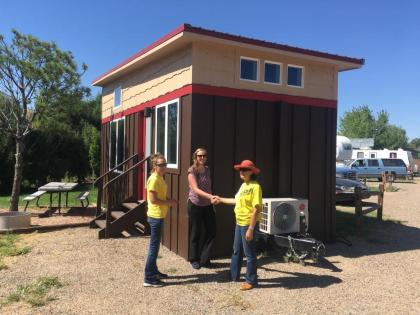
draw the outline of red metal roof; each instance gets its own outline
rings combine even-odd
[[[189,24],[182,24],[175,29],[158,40],[117,65],[93,81],[93,84],[111,73],[127,64],[133,60],[139,57],[161,44],[182,32],[188,32],[212,37],[244,43],[257,46],[304,54],[324,58],[330,59],[362,65],[363,65],[365,60],[333,54],[307,49],[271,42],[225,33],[193,26]]]

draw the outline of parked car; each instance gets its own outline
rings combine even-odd
[[[355,187],[360,187],[362,194],[362,199],[369,198],[370,194],[368,187],[360,181],[336,177],[336,192],[335,190],[336,198],[336,203],[340,203],[353,202],[355,199]]]
[[[347,166],[336,166],[336,178],[340,178],[356,180],[357,178],[357,171]]]
[[[382,174],[384,173],[388,175],[388,178],[391,182],[397,178],[407,178],[407,167],[402,159],[390,158],[378,158],[376,159],[358,159],[354,161],[349,166],[356,171],[358,177],[365,178],[377,178],[382,181]]]

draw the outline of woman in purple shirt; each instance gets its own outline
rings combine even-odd
[[[193,164],[188,170],[189,191],[188,202],[189,226],[189,260],[194,269],[199,269],[203,266],[209,268],[213,267],[210,258],[212,248],[216,232],[216,221],[214,209],[211,201],[213,196],[211,190],[211,186],[210,169],[206,166],[207,158],[207,150],[199,147],[192,155]]]

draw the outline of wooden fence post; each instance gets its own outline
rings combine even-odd
[[[378,203],[379,206],[377,212],[377,218],[378,220],[382,220],[383,207],[384,197],[384,184],[382,183],[380,184],[379,185]]]
[[[363,226],[362,206],[362,201],[361,196],[362,192],[360,187],[355,187],[355,208],[356,220],[356,224],[357,234],[361,234],[361,233]]]

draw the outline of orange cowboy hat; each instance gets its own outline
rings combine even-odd
[[[260,173],[260,169],[256,167],[252,161],[250,160],[243,160],[240,164],[234,165],[234,169],[238,171],[242,169],[247,169],[251,170],[253,174],[257,174],[256,175]]]

